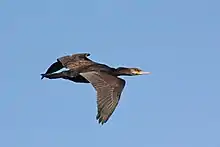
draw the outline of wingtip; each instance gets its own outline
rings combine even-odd
[[[90,56],[92,54],[89,53],[84,54],[86,55],[86,57]]]
[[[103,125],[109,120],[102,118],[104,117],[100,117],[100,115],[95,118],[98,120],[98,124]]]

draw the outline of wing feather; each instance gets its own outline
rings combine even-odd
[[[97,92],[97,104],[98,110],[96,118],[100,121],[98,122],[103,124],[106,123],[114,111],[120,99],[121,94],[125,85],[125,80],[121,79],[122,78],[115,77],[104,72],[97,72],[94,71],[90,72],[80,73],[83,77],[87,79],[93,86]]]
[[[91,55],[88,53],[79,53],[77,54],[67,55],[56,59],[58,60],[52,64],[47,70],[45,74],[49,74],[54,73],[58,71],[63,68],[74,69],[82,68],[84,65],[84,67],[92,64],[94,62],[87,57]],[[43,80],[43,77],[42,78]]]

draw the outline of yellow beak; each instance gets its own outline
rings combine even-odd
[[[147,75],[151,74],[151,72],[147,72],[142,71],[138,72],[137,73],[137,74],[141,75],[145,75],[143,74]]]

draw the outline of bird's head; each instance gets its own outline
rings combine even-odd
[[[146,72],[138,68],[129,68],[130,70],[131,75],[142,75],[146,74],[147,75],[152,73],[150,72]]]
[[[121,67],[117,68],[117,70],[120,76],[121,75],[128,75],[132,76],[139,75],[147,75],[152,73],[150,72],[146,72],[138,68],[132,68]]]

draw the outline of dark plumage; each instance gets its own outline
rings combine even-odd
[[[97,114],[96,119],[102,124],[106,123],[114,111],[120,99],[120,97],[126,82],[122,79],[118,77],[124,75],[129,76],[146,74],[150,74],[150,72],[144,72],[137,68],[125,68],[127,67],[112,68],[106,65],[95,62],[87,58],[91,54],[85,53],[80,54],[74,54],[71,56],[65,56],[57,59],[57,62],[53,63],[48,69],[45,74],[41,74],[43,79],[44,77],[50,79],[60,79],[58,78],[67,79],[79,83],[91,83],[97,92],[97,104],[98,110]],[[68,70],[54,73],[63,68],[69,69]]]

